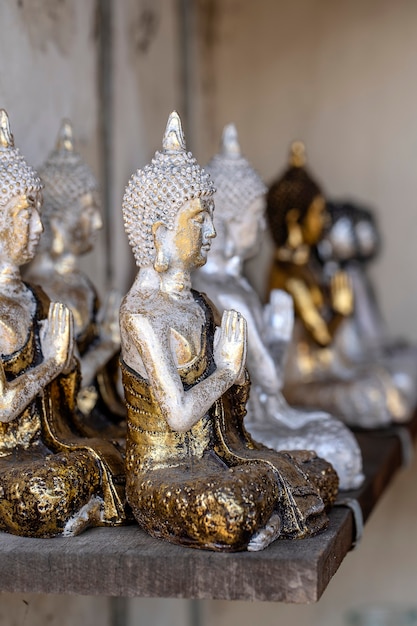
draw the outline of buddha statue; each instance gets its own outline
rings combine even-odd
[[[30,280],[41,285],[51,299],[65,303],[73,312],[76,343],[82,374],[82,385],[77,398],[76,429],[84,436],[100,436],[123,443],[126,432],[125,411],[118,360],[120,348],[120,337],[118,315],[121,297],[111,291],[104,304],[100,305],[96,289],[80,266],[80,259],[93,248],[98,229],[102,229],[97,182],[90,169],[74,148],[72,127],[69,121],[64,121],[60,130],[56,147],[39,171],[44,187],[44,205],[42,216],[44,231],[36,257],[29,269],[28,275]]]
[[[339,348],[338,339],[354,310],[354,300],[351,282],[345,271],[339,270],[333,274],[328,284],[324,284],[322,269],[315,254],[315,248],[321,240],[327,216],[325,201],[320,188],[310,175],[305,166],[305,151],[302,142],[295,142],[292,146],[289,167],[281,177],[272,184],[267,195],[267,216],[276,248],[270,279],[270,287],[286,290],[293,298],[296,317],[292,342],[289,348],[286,366],[284,392],[289,402],[303,406],[314,406],[330,412],[352,426],[374,428],[407,421],[413,408],[403,390],[397,386],[389,371],[377,363],[367,364],[362,366],[351,363]]]
[[[89,526],[116,525],[124,522],[124,472],[123,459],[115,447],[108,441],[82,438],[73,433],[70,426],[75,408],[75,396],[79,383],[78,363],[73,355],[73,323],[71,311],[63,303],[50,303],[42,289],[23,282],[19,268],[33,258],[42,230],[40,215],[42,184],[37,174],[26,162],[14,144],[6,111],[0,110],[0,216],[1,224],[0,247],[0,404],[0,530],[31,537],[45,537],[77,534]]]
[[[288,405],[282,393],[285,354],[291,336],[293,321],[293,306],[291,297],[283,290],[273,290],[269,305],[264,309],[258,295],[243,275],[243,262],[255,255],[260,244],[265,222],[264,218],[266,189],[261,179],[241,153],[236,129],[233,124],[224,128],[221,150],[209,163],[206,169],[212,178],[216,188],[215,199],[216,206],[215,225],[217,236],[213,241],[207,262],[193,274],[193,284],[198,290],[206,293],[219,311],[234,309],[245,317],[248,329],[247,366],[252,384],[245,422],[246,428],[256,440],[277,450],[300,449],[311,449],[331,463],[339,475],[340,489],[356,489],[363,481],[361,452],[354,436],[341,421],[322,411],[298,410]]]
[[[253,441],[242,425],[249,384],[245,368],[246,340],[246,322],[241,314],[232,310],[225,311],[221,319],[205,296],[191,289],[190,272],[205,263],[215,234],[213,223],[213,185],[210,178],[187,150],[179,116],[173,111],[168,120],[162,147],[149,164],[132,175],[124,195],[123,210],[125,227],[139,271],[132,287],[123,300],[120,311],[122,376],[126,399],[128,424],[126,448],[127,499],[140,526],[152,535],[184,546],[221,551],[260,550],[277,538],[301,538],[316,532],[326,526],[325,507],[335,499],[338,478],[329,464],[307,451],[276,453]]]
[[[416,347],[401,341],[392,340],[388,335],[377,300],[375,291],[366,270],[366,266],[379,252],[381,241],[374,214],[368,209],[350,202],[329,202],[327,206],[328,220],[322,237],[317,247],[317,255],[323,267],[323,282],[328,284],[335,272],[342,270],[349,276],[353,291],[355,304],[353,314],[337,338],[338,347],[348,360],[356,364],[365,364],[371,362],[380,363],[389,371],[396,385],[407,399],[410,406],[417,404],[417,352]]]

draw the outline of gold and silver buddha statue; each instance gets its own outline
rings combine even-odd
[[[247,364],[251,382],[251,391],[244,425],[255,439],[276,450],[299,449],[311,449],[331,463],[338,473],[341,489],[356,489],[363,480],[361,452],[356,440],[350,431],[341,421],[322,411],[296,409],[288,405],[282,393],[285,358],[293,327],[293,299],[283,290],[273,290],[269,305],[263,307],[259,297],[243,274],[243,263],[256,254],[261,243],[265,222],[265,198],[266,188],[260,177],[242,154],[235,125],[227,125],[224,130],[220,152],[214,156],[206,168],[214,182],[216,210],[214,220],[217,236],[213,241],[207,262],[193,274],[193,284],[198,290],[206,293],[219,311],[234,309],[245,317],[248,328]]]
[[[174,112],[169,117],[162,146],[150,163],[132,175],[123,198],[123,212],[126,231],[138,268],[137,278],[122,303],[120,313],[123,381],[127,406],[128,424],[126,456],[127,480],[127,499],[140,526],[154,536],[190,547],[222,551],[259,550],[278,537],[301,538],[321,530],[327,523],[325,508],[333,502],[337,489],[337,477],[332,467],[313,453],[304,451],[277,453],[252,440],[242,424],[250,384],[245,367],[247,344],[246,320],[239,312],[228,309],[220,317],[207,297],[191,289],[191,271],[205,264],[215,235],[213,223],[213,182],[187,150],[179,116]]]
[[[82,385],[77,398],[76,429],[84,436],[99,436],[124,444],[126,430],[125,413],[119,366],[120,337],[118,315],[121,297],[111,292],[102,306],[94,285],[80,266],[80,259],[93,249],[97,234],[102,227],[97,180],[79,153],[75,150],[71,123],[67,120],[62,123],[56,146],[38,172],[44,185],[44,201],[42,215],[44,230],[37,254],[29,269],[28,275],[31,281],[40,284],[50,298],[64,303],[71,309],[74,319],[74,329],[82,376]]]
[[[284,391],[289,402],[303,406],[316,406],[339,417],[352,426],[371,428],[404,422],[409,419],[415,403],[409,388],[405,388],[381,362],[353,363],[342,349],[341,337],[348,329],[355,305],[351,281],[345,270],[339,267],[328,280],[324,279],[323,268],[317,259],[316,248],[322,239],[327,218],[326,203],[319,185],[314,181],[305,166],[305,150],[302,142],[295,142],[291,148],[289,168],[271,185],[267,195],[267,217],[276,248],[270,279],[270,288],[284,289],[293,297],[296,317],[293,338],[289,348],[286,366]]]
[[[14,144],[7,113],[0,110],[0,319],[0,530],[32,537],[48,537],[61,534],[73,536],[89,526],[116,525],[125,521],[124,496],[124,467],[121,455],[112,443],[99,439],[81,438],[72,428],[80,379],[77,360],[74,356],[73,317],[68,307],[58,302],[51,302],[40,287],[31,285],[22,280],[20,268],[33,258],[43,229],[40,214],[42,202],[42,183],[34,169],[28,165]]]

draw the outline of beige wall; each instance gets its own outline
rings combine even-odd
[[[385,243],[384,253],[373,271],[385,314],[393,333],[417,339],[417,291],[416,286],[417,248],[415,244],[417,231],[417,128],[416,123],[417,101],[417,4],[411,0],[350,0],[345,2],[328,0],[297,0],[293,2],[274,0],[222,0],[218,2],[199,0],[203,17],[200,31],[203,53],[203,70],[200,93],[196,103],[200,113],[199,158],[206,162],[216,148],[223,124],[233,121],[237,124],[243,150],[268,182],[284,167],[289,143],[295,138],[302,138],[307,144],[310,166],[330,197],[348,196],[375,207],[378,212]],[[201,91],[206,95],[201,105]]]

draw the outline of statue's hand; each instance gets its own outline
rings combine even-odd
[[[58,374],[67,370],[72,366],[74,342],[73,333],[73,318],[72,313],[68,307],[63,303],[50,303],[48,317],[43,326],[40,337],[42,351],[45,361],[51,361]]]
[[[108,294],[104,303],[100,310],[98,317],[98,321],[100,325],[100,332],[101,338],[105,341],[109,341],[119,348],[121,340],[120,337],[119,312],[121,301],[121,295],[115,290],[111,290]]]
[[[264,316],[266,328],[266,338],[268,342],[281,342],[288,343],[291,338],[294,322],[294,308],[292,296],[283,290],[275,289],[271,291],[269,303],[265,307],[264,312]]]
[[[334,311],[344,316],[350,315],[353,311],[354,302],[352,285],[349,276],[343,271],[339,271],[332,276],[330,286],[332,306]]]
[[[230,372],[233,378],[233,382],[238,384],[244,381],[247,343],[247,332],[246,321],[241,314],[233,310],[223,311],[221,326],[216,329],[214,340],[214,359],[218,370],[224,370]]]

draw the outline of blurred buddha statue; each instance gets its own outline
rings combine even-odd
[[[367,273],[367,265],[378,253],[381,241],[374,214],[361,206],[349,202],[327,203],[328,222],[317,248],[318,257],[323,266],[323,282],[328,284],[336,272],[343,270],[349,276],[353,291],[355,304],[353,314],[337,337],[337,345],[343,355],[353,363],[362,364],[377,362],[384,366],[390,373],[396,385],[407,399],[410,406],[414,406],[417,401],[417,350],[415,346],[389,338],[372,284]]]
[[[50,298],[64,303],[73,311],[75,335],[81,367],[82,386],[77,399],[78,410],[76,425],[81,435],[92,436],[98,435],[111,440],[123,440],[126,433],[125,410],[123,401],[118,391],[120,338],[118,318],[120,298],[112,291],[101,307],[95,287],[79,266],[81,257],[92,250],[98,230],[102,228],[97,182],[90,169],[74,149],[72,128],[70,122],[64,121],[60,130],[56,147],[39,171],[44,187],[44,206],[42,217],[45,231],[41,239],[38,253],[29,270],[30,281],[41,285]]]
[[[35,537],[76,534],[89,526],[120,524],[124,519],[123,490],[124,474],[123,459],[113,445],[100,439],[84,439],[74,435],[70,427],[75,409],[75,396],[79,382],[77,363],[73,356],[73,331],[72,314],[64,304],[51,303],[43,291],[22,281],[19,268],[33,258],[42,230],[40,215],[42,184],[35,171],[28,165],[15,147],[6,111],[0,110],[0,218],[1,222],[0,247],[0,405],[0,529],[14,534]]]
[[[156,153],[151,162],[131,177],[123,199],[125,228],[139,269],[135,282],[122,303],[120,314],[123,381],[127,405],[128,427],[126,455],[127,473],[127,499],[140,525],[151,534],[185,546],[222,551],[259,550],[278,537],[301,538],[317,532],[326,525],[325,505],[333,502],[337,489],[337,477],[330,465],[306,451],[277,453],[253,441],[242,426],[249,385],[245,369],[246,341],[246,323],[242,315],[232,310],[224,311],[221,321],[207,298],[191,288],[190,272],[205,263],[215,234],[213,223],[213,186],[210,178],[187,150],[179,116],[174,112],[169,116],[161,151]]]
[[[341,418],[350,425],[371,428],[409,420],[412,408],[409,399],[398,386],[388,370],[375,363],[360,366],[351,363],[342,352],[338,343],[339,334],[354,312],[354,298],[351,282],[346,272],[340,269],[333,274],[328,284],[324,284],[322,267],[315,256],[315,247],[321,241],[327,217],[325,201],[320,188],[311,177],[305,166],[305,153],[303,144],[296,142],[292,145],[289,169],[271,186],[267,195],[267,215],[276,248],[269,287],[285,289],[294,299],[296,320],[286,365],[284,393],[290,402],[304,406],[314,406],[328,411]]]
[[[264,226],[265,195],[266,189],[260,177],[241,154],[237,133],[233,124],[224,128],[221,150],[210,162],[206,169],[212,178],[216,188],[215,201],[216,205],[215,222],[217,237],[213,241],[207,263],[197,270],[193,276],[193,284],[198,290],[206,293],[220,311],[232,309],[240,312],[246,319],[248,330],[247,365],[252,384],[245,423],[247,429],[255,439],[277,450],[300,449],[311,449],[331,463],[338,473],[341,489],[357,488],[363,480],[361,452],[355,438],[350,431],[341,421],[322,411],[298,410],[288,405],[282,394],[285,355],[293,327],[293,306],[291,297],[283,290],[273,290],[269,305],[264,309],[257,294],[242,274],[244,261],[255,255],[260,245]]]

